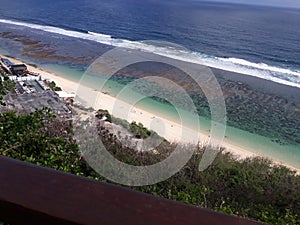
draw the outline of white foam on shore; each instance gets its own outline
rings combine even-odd
[[[14,25],[21,26],[67,36],[89,40],[108,45],[150,52],[167,57],[198,64],[204,65],[215,68],[247,75],[253,76],[283,84],[300,88],[300,71],[287,68],[282,68],[269,65],[262,63],[255,63],[243,59],[233,58],[225,58],[210,56],[202,53],[189,51],[183,48],[179,48],[175,46],[166,44],[167,45],[157,44],[160,42],[153,42],[133,41],[122,39],[113,38],[109,35],[92,32],[89,31],[85,33],[81,32],[68,30],[56,27],[28,23],[8,20],[0,19],[0,23],[10,24]]]

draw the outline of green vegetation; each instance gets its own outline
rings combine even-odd
[[[284,167],[276,166],[271,167],[269,161],[262,159],[250,159],[243,162],[236,161],[230,154],[220,154],[210,168],[204,172],[199,172],[197,168],[202,155],[203,149],[199,153],[193,156],[188,165],[173,177],[161,183],[149,186],[133,188],[140,191],[162,197],[224,212],[230,214],[257,220],[270,224],[300,224],[299,218],[300,208],[300,192],[299,188],[300,177]],[[72,131],[71,124],[60,120],[51,114],[46,108],[31,114],[17,114],[13,112],[2,113],[0,117],[0,139],[1,143],[0,154],[39,165],[107,182],[105,178],[101,177],[90,168],[81,157],[77,146],[72,137]],[[115,138],[107,133],[102,138],[104,143],[110,146],[109,150],[114,156],[127,163],[138,165],[152,164],[168,156],[175,146],[164,142],[158,149],[159,154],[145,153],[138,153],[124,147],[116,142]]]
[[[282,166],[272,166],[270,161],[259,158],[237,161],[229,154],[219,154],[211,166],[204,172],[198,172],[199,161],[205,149],[199,149],[185,167],[175,175],[167,180],[157,184],[141,187],[132,187],[133,189],[161,197],[215,210],[242,217],[249,218],[269,224],[278,225],[295,225],[300,224],[300,176]],[[19,112],[10,112],[0,113],[0,139],[1,143],[0,154],[6,156],[73,174],[107,182],[110,182],[92,170],[81,157],[78,147],[72,136],[72,125],[70,121],[64,121],[54,115],[47,109],[42,109],[30,114],[26,114]],[[107,148],[115,157],[124,162],[135,165],[151,165],[167,157],[177,145],[164,142],[157,148],[158,155],[151,152],[135,152],[121,145],[114,136],[107,132],[102,132],[100,137]],[[138,131],[144,131],[143,127],[136,123],[131,126]],[[192,146],[182,146],[183,150]]]
[[[130,123],[128,121],[112,116],[110,117],[112,117],[112,121],[113,123],[121,126],[129,130],[130,130]]]
[[[108,111],[108,110],[99,109],[96,114],[96,117],[102,118],[104,115],[106,117],[108,122],[112,122],[112,117]]]
[[[53,81],[52,81],[47,85],[52,89],[50,90],[57,91],[62,91],[61,87],[57,86],[55,82]]]
[[[298,200],[300,197],[300,177],[290,170],[282,166],[273,166],[270,161],[260,158],[247,159],[243,161],[238,161],[230,154],[219,154],[214,162],[205,172],[198,172],[198,166],[205,149],[200,149],[181,171],[169,179],[158,184],[142,187],[136,187],[133,189],[165,198],[215,210],[229,214],[252,219],[269,224],[288,224],[292,225],[300,224],[299,216],[300,214],[300,203]],[[113,155],[121,161],[130,164],[137,165],[151,165],[165,159],[172,151],[177,145],[164,142],[157,148],[158,154],[154,154],[150,152],[134,152],[130,149],[124,147],[117,142],[115,137],[110,136],[107,132],[106,135],[101,137],[102,141]],[[182,146],[183,150],[193,146]],[[111,143],[115,143],[112,147]]]
[[[151,132],[144,127],[143,124],[139,123],[137,124],[134,120],[130,125],[130,130],[136,137],[144,139],[150,136],[151,134]]]
[[[0,103],[1,105],[5,105],[5,103],[3,101],[3,96],[7,94],[10,91],[14,89],[15,85],[15,83],[9,79],[9,78],[0,68],[0,75],[3,79],[4,80],[0,79]]]
[[[113,116],[108,112],[108,110],[99,109],[96,114],[96,117],[100,118],[103,116],[107,117],[107,121],[109,122],[113,122],[113,123],[121,126],[127,129],[133,133],[137,138],[141,138],[144,139],[150,136],[151,134],[154,135],[158,136],[155,131],[150,131],[146,128],[142,125],[144,124],[139,123],[137,124],[134,120],[131,124],[127,121]]]
[[[75,142],[70,135],[71,131],[70,122],[59,121],[48,109],[42,109],[30,114],[25,114],[21,113],[17,114],[14,112],[8,112],[0,114],[0,139],[1,143],[0,152],[2,155],[18,159],[35,164],[53,168],[55,169],[77,174],[80,163],[80,157],[78,153],[78,148]]]

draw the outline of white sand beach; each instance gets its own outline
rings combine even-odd
[[[109,95],[94,90],[88,87],[84,87],[85,91],[82,91],[82,85],[80,86],[81,90],[79,93],[78,91],[79,83],[73,81],[60,76],[59,75],[34,66],[29,65],[25,62],[9,57],[0,55],[2,57],[8,58],[14,63],[25,63],[30,71],[41,74],[42,78],[52,80],[65,91],[69,93],[76,93],[80,99],[88,100],[82,104],[87,104],[86,106],[96,109],[106,109],[115,116],[130,122],[135,121],[142,124],[146,127],[155,131],[169,141],[174,142],[193,142],[195,137],[199,136],[202,143],[208,143],[209,137],[202,133],[195,134],[195,131],[184,127],[166,117],[159,116],[138,107],[129,105],[128,103],[121,101]],[[226,151],[230,152],[238,158],[243,159],[249,157],[262,156],[251,151],[238,143],[231,143],[226,140],[223,140],[222,145]],[[291,166],[284,163],[272,160],[276,164],[282,164],[300,173],[300,169]],[[89,101],[91,95],[93,96],[91,101]],[[97,99],[96,101],[92,99]]]

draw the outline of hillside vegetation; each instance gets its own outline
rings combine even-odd
[[[132,187],[133,189],[165,198],[238,216],[249,218],[269,224],[282,225],[293,225],[300,224],[300,177],[290,170],[282,166],[272,166],[270,161],[260,158],[247,159],[243,161],[239,161],[229,154],[220,154],[209,168],[203,172],[198,171],[199,162],[205,149],[200,147],[197,152],[183,169],[172,177],[158,184],[141,187]],[[47,167],[105,182],[110,182],[105,178],[100,176],[91,168],[87,164],[82,158],[73,136],[72,122],[59,119],[48,109],[42,109],[30,114],[9,111],[0,113],[0,155],[10,157],[38,165]],[[157,149],[157,153],[147,152],[136,152],[123,146],[118,142],[116,137],[108,132],[99,132],[102,141],[113,155],[121,161],[135,165],[149,165],[157,162],[167,157],[177,144],[164,141]],[[188,148],[192,146],[186,145],[181,148]],[[133,129],[137,129],[135,124]]]

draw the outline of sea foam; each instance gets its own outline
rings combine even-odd
[[[154,41],[134,41],[123,39],[114,38],[109,35],[90,31],[82,32],[60,28],[58,27],[35,24],[16,21],[0,19],[0,23],[22,26],[43,31],[62,35],[77,38],[93,41],[100,43],[117,47],[121,47],[125,48],[151,52],[156,54],[175,59],[208,66],[211,67],[229,71],[257,77],[283,84],[300,88],[300,71],[289,68],[282,68],[262,63],[256,63],[248,61],[244,59],[215,57],[198,52],[193,52],[175,45],[171,45],[167,43],[163,45],[164,42]]]

